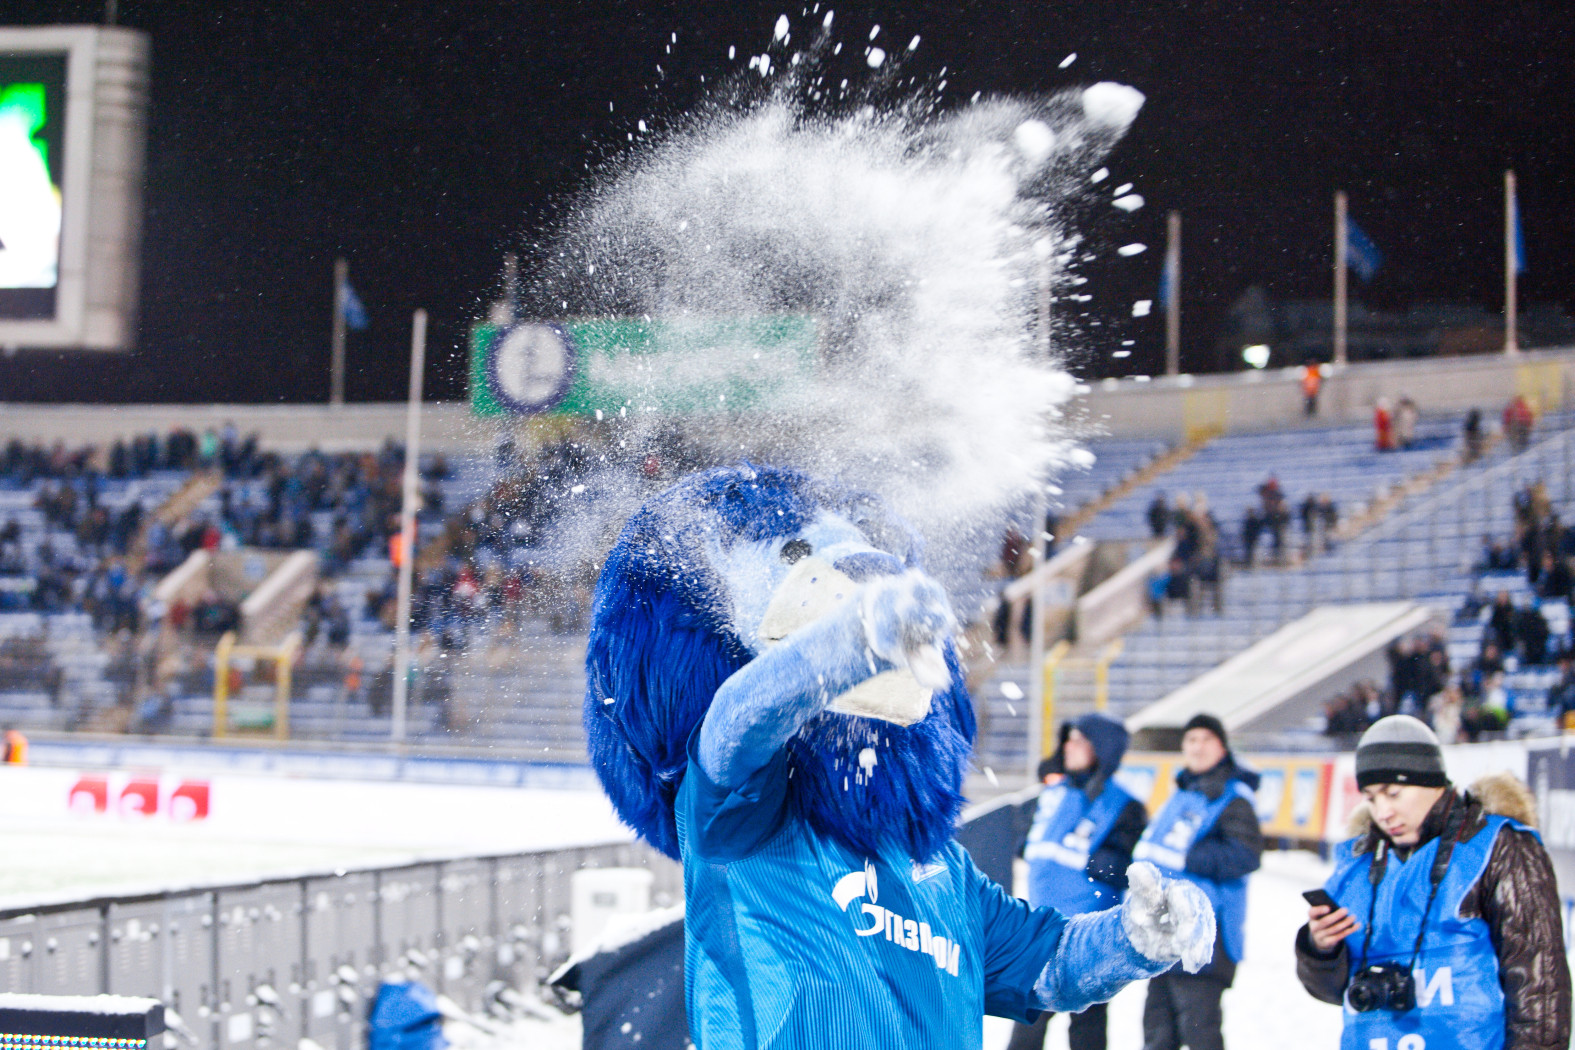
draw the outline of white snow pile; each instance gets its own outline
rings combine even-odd
[[[850,86],[822,70],[831,52],[829,27],[814,23],[815,41],[796,53],[785,18],[776,23],[770,63],[761,58],[697,111],[638,141],[605,167],[592,191],[565,212],[555,238],[541,246],[529,300],[540,317],[628,317],[698,334],[685,354],[597,356],[595,381],[634,391],[615,425],[632,448],[652,439],[671,421],[658,407],[682,402],[702,378],[713,395],[688,411],[687,438],[703,433],[725,458],[788,464],[880,492],[931,540],[931,553],[971,540],[992,543],[1005,508],[1027,506],[1029,487],[1062,469],[1072,445],[1061,410],[1075,388],[1039,326],[1041,299],[1076,280],[1080,239],[1069,227],[1072,204],[1087,199],[1092,169],[1133,121],[1144,98],[1133,88],[1107,82],[1042,98],[989,98],[951,107],[929,88],[890,98],[901,64],[897,55],[870,50],[870,84]],[[815,332],[812,356],[766,353],[718,319],[811,318]],[[764,405],[734,395],[764,384],[772,391]]]

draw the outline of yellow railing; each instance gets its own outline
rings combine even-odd
[[[230,691],[230,664],[237,658],[264,661],[275,662],[273,736],[281,741],[289,739],[289,706],[293,665],[302,643],[300,632],[292,632],[277,646],[237,644],[235,632],[231,631],[224,634],[216,645],[214,670],[213,739],[222,739],[230,734],[228,706]]]
[[[1123,639],[1117,638],[1103,646],[1095,657],[1071,658],[1072,644],[1065,640],[1059,641],[1046,655],[1043,666],[1043,693],[1041,755],[1050,755],[1053,750],[1056,730],[1055,707],[1061,672],[1068,669],[1092,669],[1094,677],[1094,705],[1096,710],[1103,712],[1108,708],[1109,680],[1109,666],[1125,647]]]

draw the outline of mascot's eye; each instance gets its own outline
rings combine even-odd
[[[781,559],[788,564],[793,564],[812,553],[813,549],[809,543],[801,539],[794,539],[784,544],[780,552]]]

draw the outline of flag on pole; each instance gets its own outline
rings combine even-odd
[[[1355,221],[1347,217],[1345,225],[1346,229],[1346,242],[1349,264],[1363,282],[1370,282],[1383,263],[1382,253]]]
[[[343,286],[342,306],[345,323],[351,330],[362,331],[368,327],[368,317],[364,306],[347,280]]]
[[[1514,273],[1518,275],[1526,272],[1526,261],[1524,239],[1520,212],[1518,204],[1518,193],[1512,193],[1510,202],[1513,237]]]

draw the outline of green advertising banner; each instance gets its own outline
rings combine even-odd
[[[807,315],[774,315],[751,318],[710,318],[676,321],[611,318],[512,325],[476,324],[471,333],[470,398],[473,415],[485,417],[546,412],[577,416],[614,415],[627,411],[688,415],[760,410],[779,406],[815,372],[819,334],[815,318]]]

